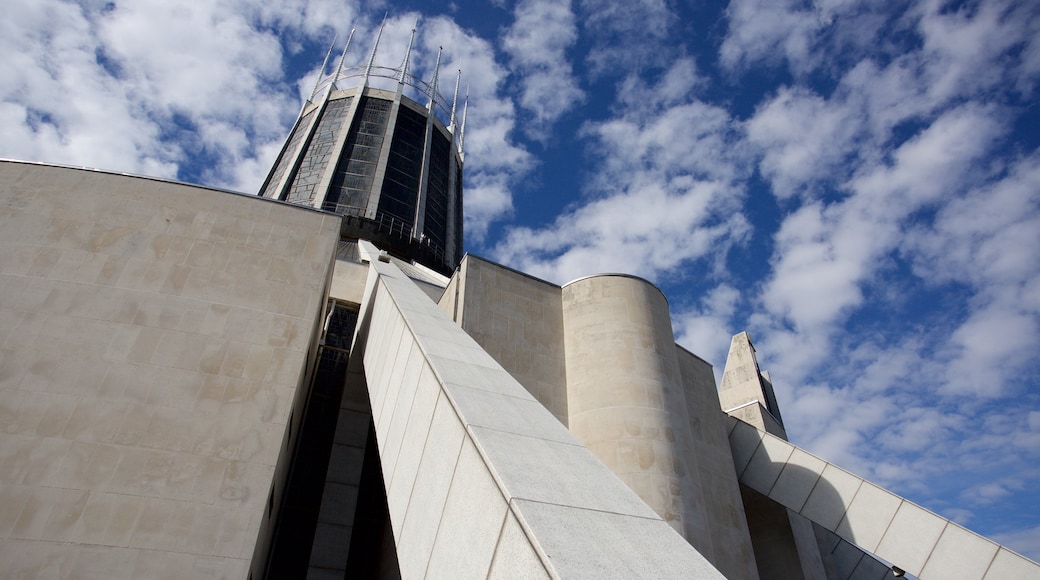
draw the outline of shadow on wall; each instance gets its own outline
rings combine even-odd
[[[790,462],[751,462],[740,475],[740,488],[761,580],[779,580],[812,576],[803,571],[803,559],[815,560],[815,555],[805,551],[819,548],[820,561],[814,567],[822,565],[827,578],[858,580],[881,580],[897,578],[892,567],[855,545],[857,538],[845,518],[857,488],[843,495],[828,476],[836,477],[838,486],[843,484],[842,477],[854,477],[828,464],[822,473]],[[839,536],[831,530],[839,530],[844,537]],[[915,578],[904,572],[904,578]]]

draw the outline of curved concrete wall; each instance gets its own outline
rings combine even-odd
[[[563,287],[563,315],[568,397],[569,426],[572,432],[666,521],[696,545],[694,519],[699,511],[700,495],[693,482],[690,462],[695,461],[685,450],[691,448],[688,417],[667,303],[662,293],[649,282],[629,276],[603,275],[580,279]]]

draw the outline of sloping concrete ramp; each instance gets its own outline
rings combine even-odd
[[[371,263],[354,352],[363,357],[394,537],[403,578],[724,578],[715,568],[613,474],[552,415],[447,316],[392,263],[380,261],[376,248],[362,241],[362,252]]]
[[[817,457],[777,437],[733,418],[729,436],[735,466],[740,483],[766,496],[839,536],[843,539],[923,580],[995,580],[1040,578],[1040,565],[1024,557]]]

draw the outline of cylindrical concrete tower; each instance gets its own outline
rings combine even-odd
[[[402,65],[394,69],[375,65],[378,36],[366,65],[343,67],[350,41],[345,48],[338,67],[331,74],[325,75],[328,59],[310,99],[305,105],[260,191],[261,196],[331,211],[344,216],[342,231],[344,238],[366,238],[386,251],[449,274],[462,258],[462,212],[463,124],[456,121],[457,84],[451,103],[438,94],[437,69],[428,83],[408,72],[410,49]]]
[[[689,422],[667,302],[661,291],[645,280],[625,275],[600,275],[577,280],[563,287],[563,314],[568,402],[569,428],[601,460],[676,530],[687,536],[693,531],[691,518],[697,517],[701,495],[693,482],[691,462],[696,460],[688,453],[690,440]]]

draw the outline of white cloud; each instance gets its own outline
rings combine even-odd
[[[953,352],[945,387],[954,393],[970,393],[983,396],[1000,396],[1017,374],[1033,357],[1040,344],[1040,259],[1034,249],[1040,246],[1040,203],[1035,195],[1040,188],[1040,153],[1035,153],[1013,164],[1005,177],[989,185],[973,189],[966,195],[952,201],[941,209],[933,224],[922,224],[912,229],[905,247],[917,274],[934,284],[953,282],[969,285],[975,296],[966,320],[950,336],[949,346]]]
[[[721,383],[721,376],[724,369],[729,346],[729,340],[735,332],[731,322],[741,304],[741,294],[739,290],[723,282],[710,290],[698,302],[697,306],[686,310],[673,310],[672,315],[676,341],[713,365],[717,382]]]
[[[774,194],[784,198],[816,189],[815,181],[825,177],[832,179],[835,174],[841,175],[846,158],[858,144],[853,140],[860,132],[861,118],[854,110],[843,103],[826,100],[803,88],[782,88],[777,95],[759,108],[747,124],[749,141],[762,150],[761,172],[771,181]]]
[[[780,2],[768,0],[733,0],[727,11],[729,30],[720,50],[720,58],[723,64],[732,68],[742,67],[759,60],[772,62],[784,57],[795,70],[804,71],[811,67],[811,50],[815,35],[824,27],[824,23],[814,11],[798,9],[803,3],[792,0]]]
[[[1031,249],[1040,246],[1037,201],[1038,165],[1035,155],[1021,160],[1003,174],[989,164],[989,157],[1005,133],[1004,114],[995,108],[970,104],[949,110],[873,165],[863,158],[855,174],[831,201],[811,200],[786,215],[774,239],[773,273],[760,294],[764,310],[750,319],[763,365],[772,368],[786,417],[803,417],[791,430],[792,436],[819,454],[900,491],[932,496],[927,479],[977,461],[979,486],[990,484],[1000,475],[994,465],[1018,465],[1022,460],[1023,447],[1033,441],[1005,425],[1022,422],[966,401],[963,394],[987,398],[1008,394],[1015,378],[1028,371],[1040,339],[1036,303],[1029,300],[1031,289],[1040,287],[1040,261]],[[902,329],[899,334],[862,333],[846,328],[852,315],[883,308],[871,286],[890,284],[885,268],[895,254],[911,263],[929,291],[946,293],[951,282],[968,287],[954,294],[963,314],[948,313],[939,326]],[[967,441],[938,451],[933,444],[939,441]]]
[[[524,122],[524,131],[533,138],[545,140],[552,125],[558,118],[581,103],[585,96],[567,58],[567,52],[578,38],[575,20],[569,1],[547,0],[522,0],[515,6],[513,23],[505,33],[501,45],[510,58],[510,64],[520,84],[519,104],[532,118]]]
[[[735,69],[784,58],[796,75],[838,66],[841,58],[852,64],[829,95],[812,92],[797,83],[759,106],[748,124],[748,135],[761,155],[760,169],[787,210],[773,239],[772,273],[758,298],[764,308],[748,318],[764,365],[771,367],[786,418],[798,417],[789,430],[795,439],[825,457],[903,493],[913,492],[921,502],[943,494],[933,483],[948,477],[952,468],[972,476],[972,490],[1008,490],[1005,472],[1021,473],[1036,454],[1038,437],[1022,429],[1023,414],[986,405],[996,397],[1017,396],[1037,369],[1034,356],[1040,341],[1040,281],[1035,248],[1040,245],[1036,194],[1040,161],[1034,152],[1006,167],[998,161],[1013,114],[992,93],[1003,85],[1032,86],[1027,29],[1037,16],[1008,10],[1008,4],[988,3],[985,8],[948,11],[932,3],[914,8],[897,27],[921,40],[920,48],[887,54],[885,45],[864,54],[841,51],[860,40],[842,40],[841,16],[816,26],[807,14],[783,15],[770,25],[770,14],[745,13],[751,25],[777,29],[738,37],[754,29],[734,20],[720,57]],[[885,319],[887,307],[924,299],[951,306],[916,325],[871,326],[875,317]],[[968,520],[972,513],[939,500],[932,508]],[[901,259],[910,265],[919,280],[898,279],[892,271]],[[799,44],[819,47],[812,54],[797,51]]]
[[[283,124],[299,105],[280,87],[282,50],[274,33],[259,29],[242,3],[178,4],[155,2],[85,6],[61,2],[46,1],[20,4],[9,16],[2,42],[4,52],[21,60],[1,82],[5,116],[4,155],[174,177],[186,163],[203,161],[203,172],[212,184],[254,189],[263,173],[246,174],[243,168],[256,164],[257,151],[284,137]]]
[[[587,185],[589,196],[585,204],[562,214],[554,223],[542,228],[513,228],[494,250],[495,259],[559,283],[585,274],[597,272],[625,272],[653,278],[699,258],[724,260],[727,246],[747,236],[748,224],[739,210],[743,189],[735,181],[744,171],[739,129],[724,110],[693,99],[673,105],[666,91],[663,101],[647,101],[627,107],[619,116],[603,122],[588,124],[584,130],[600,163],[594,179]]]
[[[929,0],[919,7],[920,14],[919,30],[923,38],[922,59],[925,64],[929,97],[935,101],[946,102],[958,96],[973,95],[1002,83],[1010,72],[1007,67],[993,65],[1006,57],[1011,48],[1035,37],[1036,29],[1029,26],[1031,20],[1035,21],[1035,16],[1011,2],[998,0],[980,3],[973,7],[962,6],[955,10],[949,10],[946,4],[937,0]]]
[[[657,108],[681,104],[691,100],[691,96],[697,93],[709,81],[698,73],[695,60],[690,57],[679,57],[660,76],[656,83],[647,83],[640,75],[630,74],[623,79],[617,91],[617,99],[627,110],[636,111],[650,104],[656,105]],[[652,107],[648,111],[658,110]]]
[[[580,0],[579,7],[584,34],[593,43],[586,60],[592,77],[604,75],[619,76],[623,73],[650,68],[666,68],[675,60],[677,45],[669,35],[677,17],[671,10],[665,0],[633,0],[625,2],[610,0]]]
[[[0,155],[76,165],[99,166],[169,177],[173,175],[180,153],[176,145],[159,143],[159,129],[144,111],[128,107],[128,88],[99,64],[94,25],[79,6],[56,1],[32,3],[18,3],[5,11],[0,47],[9,58],[0,82],[4,122],[0,127]]]
[[[1006,82],[1015,83],[1024,94],[1033,84],[1040,70],[1035,37],[1036,23],[1040,17],[1034,6],[1002,0],[960,6],[954,9],[939,0],[920,0],[890,12],[886,6],[855,0],[818,1],[808,4],[794,0],[731,0],[727,10],[727,34],[719,50],[720,62],[733,71],[742,71],[761,64],[772,66],[783,63],[799,79],[811,72],[840,66],[841,61],[870,51],[884,66],[872,63],[871,68],[881,69],[880,78],[872,79],[895,90],[895,99],[903,100],[901,96],[918,92],[921,102],[903,104],[908,108],[888,111],[897,114],[932,108],[960,97],[979,95]],[[919,38],[923,45],[915,48],[911,35]],[[884,89],[863,87],[879,96]],[[910,84],[895,84],[896,77]],[[911,33],[900,39],[899,33]]]
[[[974,169],[1002,129],[985,109],[966,106],[949,112],[891,154],[892,162],[862,169],[846,186],[850,194],[846,199],[829,204],[812,202],[787,215],[775,237],[773,274],[765,286],[762,297],[766,310],[798,333],[828,336],[863,299],[862,285],[880,265],[879,259],[898,245],[903,224],[913,213],[939,201],[944,196],[958,195],[975,175]],[[792,378],[801,377],[809,368],[800,368]],[[818,354],[821,361],[828,350],[823,348]]]
[[[339,31],[338,50],[346,42],[347,28],[358,12],[354,5],[330,0],[274,4],[243,0],[225,0],[203,4],[144,0],[127,4],[98,4],[87,7],[55,0],[14,4],[0,23],[0,47],[14,62],[0,71],[0,155],[193,180],[244,191],[257,191],[300,107],[300,98],[310,96],[322,54],[313,54],[314,69],[297,78],[285,78],[286,58],[308,46],[326,44]],[[448,19],[439,17],[421,23],[412,70],[429,81],[439,45],[445,47],[439,91],[451,98],[456,69],[462,68],[472,101],[467,122],[467,181],[482,188],[467,198],[467,226],[479,239],[491,221],[507,216],[511,208],[510,186],[532,165],[530,155],[511,138],[516,114],[509,98],[501,94],[507,73],[496,61],[492,45]],[[377,66],[400,66],[417,13],[402,13],[389,19],[379,48]],[[360,17],[347,65],[367,60],[379,21]]]

